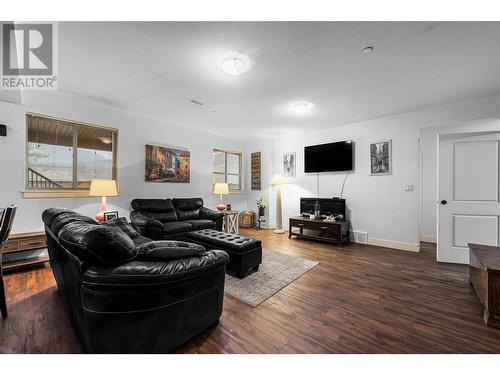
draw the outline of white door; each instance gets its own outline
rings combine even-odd
[[[468,265],[469,261],[468,243],[477,243],[481,244],[499,246],[499,218],[500,214],[499,191],[499,149],[500,133],[474,136],[468,135],[441,135],[439,140],[438,183],[438,235],[437,258],[439,262],[463,263]]]

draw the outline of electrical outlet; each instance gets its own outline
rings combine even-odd
[[[404,190],[407,192],[413,191],[414,189],[414,185],[405,185]]]

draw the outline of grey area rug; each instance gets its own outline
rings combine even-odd
[[[299,257],[286,255],[275,251],[267,250],[263,249],[263,260],[258,271],[251,274],[242,279],[237,278],[226,274],[225,287],[225,292],[239,300],[253,307],[257,306],[288,285],[314,267],[320,263]]]

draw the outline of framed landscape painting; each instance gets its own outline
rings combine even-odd
[[[370,143],[369,151],[370,157],[370,174],[375,176],[380,175],[388,175],[392,174],[392,140],[386,140],[384,141]]]
[[[145,181],[150,182],[167,182],[190,183],[190,152],[186,150],[182,150],[159,146],[145,145],[146,159]]]

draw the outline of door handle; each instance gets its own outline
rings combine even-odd
[[[447,203],[447,201],[446,200],[442,200],[440,203],[444,205],[448,204]]]

